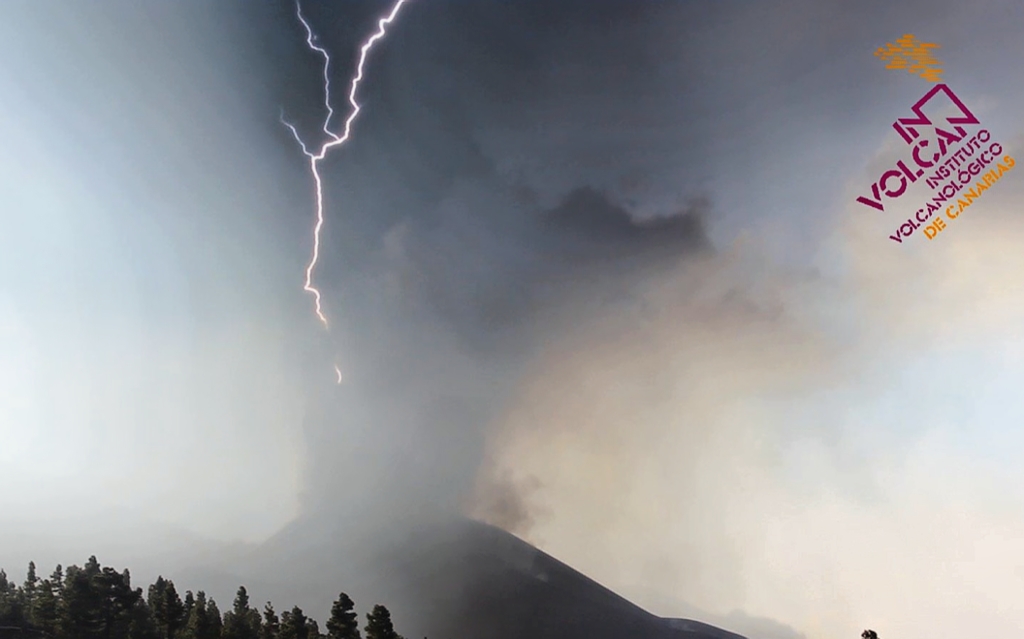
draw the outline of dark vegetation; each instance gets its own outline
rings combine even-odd
[[[142,588],[132,588],[129,572],[101,566],[93,555],[83,567],[71,566],[65,571],[58,565],[48,579],[38,579],[34,563],[30,563],[25,582],[19,587],[0,569],[0,639],[363,639],[352,599],[342,592],[334,602],[330,616],[323,629],[297,606],[278,614],[269,601],[261,612],[251,606],[245,587],[239,587],[231,610],[222,614],[214,600],[201,591],[180,596],[172,581],[160,577],[144,592]],[[376,605],[366,617],[365,639],[403,639],[395,632],[389,611],[384,605]]]
[[[0,639],[402,639],[394,628],[389,610],[381,605],[356,613],[352,598],[343,593],[332,599],[340,589],[337,575],[359,575],[358,583],[344,588],[361,600],[387,602],[401,617],[402,626],[416,637],[483,639],[745,639],[741,635],[697,621],[658,617],[526,542],[498,528],[460,517],[424,525],[381,542],[374,552],[353,552],[351,547],[339,545],[340,533],[301,519],[261,550],[246,557],[250,569],[236,567],[223,572],[195,573],[188,581],[206,585],[207,592],[230,593],[236,583],[249,583],[277,603],[301,601],[310,610],[331,610],[322,626],[297,606],[277,613],[269,602],[262,609],[251,607],[246,588],[239,588],[231,609],[223,613],[205,592],[179,592],[171,581],[160,577],[148,589],[134,588],[128,572],[100,566],[93,556],[83,567],[57,568],[47,580],[38,578],[33,564],[20,587],[0,571]],[[323,532],[321,540],[312,543],[305,531],[311,529]],[[799,639],[798,633],[771,635]]]

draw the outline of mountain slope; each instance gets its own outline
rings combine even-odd
[[[447,520],[415,528],[413,532],[376,542],[376,552],[367,553],[365,543],[345,544],[325,521],[306,517],[295,522],[242,563],[250,569],[238,572],[238,583],[256,584],[259,598],[267,597],[282,605],[298,602],[312,617],[325,619],[332,598],[343,590],[352,595],[361,610],[382,602],[392,609],[399,631],[406,636],[436,639],[744,639],[739,635],[696,621],[663,619],[651,614],[547,554],[505,531],[467,519]],[[226,583],[226,574],[216,579]]]
[[[693,638],[742,639],[737,635],[697,622],[672,622],[654,616],[542,551],[503,531],[476,522],[462,521],[439,532],[431,539],[421,538],[421,544],[395,569],[407,578],[407,595],[420,602],[420,614],[426,607],[447,612],[432,619],[431,630],[439,637],[475,637],[481,639],[626,639],[630,638],[671,639]]]

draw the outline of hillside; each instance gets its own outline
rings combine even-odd
[[[360,605],[386,601],[394,612],[397,625],[410,637],[497,639],[744,639],[739,635],[696,621],[658,618],[563,563],[509,533],[481,523],[463,519],[438,522],[379,544],[379,551],[358,561],[329,561],[324,558],[352,554],[331,534],[330,527],[311,518],[298,521],[261,547],[245,563],[256,571],[235,578],[255,585],[275,600],[297,601],[308,611],[328,610],[332,592],[349,591]],[[360,575],[359,583],[348,576]]]

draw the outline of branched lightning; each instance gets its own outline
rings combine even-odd
[[[331,131],[329,126],[334,113],[330,98],[330,82],[329,73],[330,57],[327,51],[316,44],[316,37],[302,13],[300,3],[296,0],[296,13],[307,34],[306,44],[324,58],[323,76],[327,114],[321,130],[330,138],[322,144],[317,152],[311,152],[299,135],[294,125],[285,120],[283,110],[279,119],[291,132],[309,161],[315,184],[316,219],[313,231],[313,244],[312,255],[305,272],[304,290],[314,296],[316,315],[327,329],[328,321],[323,311],[321,293],[312,283],[313,273],[320,257],[320,239],[324,221],[322,181],[318,166],[332,148],[343,145],[350,137],[352,126],[361,109],[356,99],[357,89],[364,76],[364,66],[370,51],[375,43],[385,37],[387,28],[396,18],[401,8],[409,0],[397,0],[387,16],[378,20],[378,30],[362,44],[356,72],[351,81],[348,99],[352,109],[345,122],[343,135],[339,136]],[[342,374],[339,367],[335,365],[338,384],[342,382]]]

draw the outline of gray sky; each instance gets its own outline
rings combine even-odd
[[[318,278],[333,331],[324,334],[300,285],[310,248],[313,200],[305,162],[278,118],[281,109],[312,137],[322,117],[321,71],[288,4],[107,2],[8,2],[0,10],[0,217],[0,528],[9,531],[0,565],[83,561],[87,539],[103,539],[108,564],[195,541],[260,543],[301,513],[341,512],[371,529],[396,516],[459,509],[504,526],[658,614],[675,615],[690,605],[719,617],[735,612],[778,620],[811,639],[856,635],[866,626],[892,637],[1012,636],[1024,629],[1024,504],[1019,460],[1022,374],[1019,180],[1013,170],[936,239],[886,240],[925,192],[901,199],[899,213],[868,211],[853,201],[903,151],[891,126],[930,86],[877,60],[873,50],[907,32],[938,44],[946,80],[1012,155],[1024,133],[1015,117],[1024,89],[1014,74],[1023,8],[1012,2],[951,3],[479,2],[413,0],[370,63],[353,141],[324,164],[327,223]],[[306,13],[335,61],[331,77],[342,96],[358,44],[386,6],[377,2],[317,2]],[[135,550],[110,530],[124,520]],[[346,384],[333,385],[333,362],[345,368]]]

